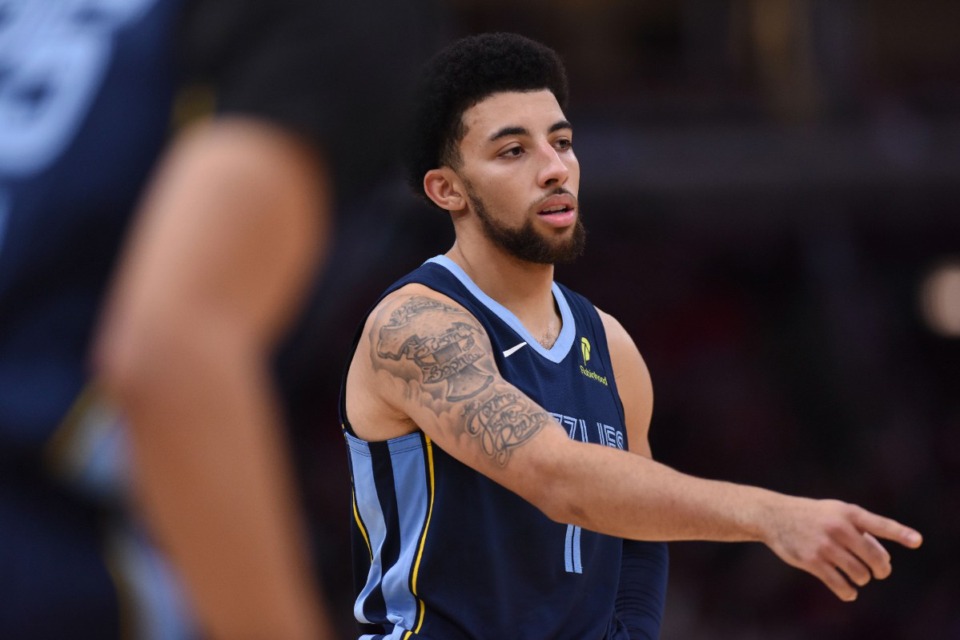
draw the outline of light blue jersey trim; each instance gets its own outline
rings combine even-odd
[[[354,471],[354,483],[358,511],[367,529],[373,556],[367,582],[355,603],[354,613],[358,622],[369,622],[363,612],[364,605],[372,592],[380,585],[386,609],[386,617],[395,627],[389,638],[400,637],[406,630],[414,627],[417,621],[418,602],[410,587],[421,535],[428,515],[430,492],[428,483],[424,448],[419,433],[414,433],[387,441],[393,472],[394,496],[400,521],[400,552],[396,562],[384,571],[382,549],[386,536],[385,518],[375,484],[369,445],[364,441],[350,434],[345,434]]]
[[[382,546],[386,537],[386,525],[379,501],[373,473],[372,460],[367,443],[349,434],[345,434],[350,454],[353,471],[357,509],[367,531],[372,554],[372,559],[367,582],[355,602],[354,613],[357,620],[365,624],[370,622],[364,614],[363,609],[370,595],[379,585],[382,579]]]
[[[198,631],[193,622],[193,615],[178,579],[159,552],[149,543],[145,535],[135,524],[127,523],[114,529],[108,542],[108,548],[114,567],[123,576],[121,584],[128,589],[135,606],[134,627],[134,636],[146,640],[181,640],[197,637]]]
[[[421,534],[427,517],[429,498],[425,454],[419,434],[412,434],[388,442],[393,470],[400,530],[400,552],[396,562],[386,573],[383,580],[383,593],[388,612],[388,617],[396,626],[411,630],[417,623],[418,603],[410,587]]]
[[[473,296],[512,328],[527,345],[549,361],[556,363],[561,362],[569,352],[574,342],[576,331],[573,315],[565,298],[556,283],[552,283],[552,291],[561,315],[562,326],[560,334],[551,349],[544,348],[527,330],[515,315],[509,310],[483,292],[463,270],[460,266],[444,255],[438,255],[426,261],[446,268],[464,285]]]

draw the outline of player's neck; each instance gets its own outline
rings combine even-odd
[[[534,336],[545,336],[541,344],[552,343],[559,331],[559,314],[556,309],[552,292],[554,269],[553,264],[540,264],[520,260],[493,246],[466,246],[458,242],[445,255],[458,265],[484,293],[512,312]]]

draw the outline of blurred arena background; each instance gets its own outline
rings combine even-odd
[[[478,31],[511,30],[542,40],[563,54],[571,79],[571,119],[582,170],[581,202],[590,236],[585,258],[559,270],[558,279],[583,292],[630,329],[652,373],[657,398],[651,434],[655,457],[692,474],[756,484],[795,494],[850,500],[919,528],[927,540],[917,553],[893,548],[894,577],[866,588],[856,603],[842,604],[814,578],[786,567],[761,545],[675,543],[663,640],[960,639],[960,179],[960,4],[953,0],[536,0],[460,0],[443,3],[435,43]],[[279,357],[289,390],[297,453],[316,530],[319,560],[346,630],[350,624],[349,485],[337,416],[337,389],[347,347],[364,312],[384,287],[424,259],[448,249],[452,237],[446,217],[418,203],[397,180],[371,186],[368,197],[343,211],[335,255],[294,345]]]

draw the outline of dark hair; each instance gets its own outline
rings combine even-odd
[[[422,195],[422,178],[429,170],[445,165],[456,166],[460,159],[458,145],[466,132],[462,120],[463,112],[493,94],[505,91],[532,91],[546,89],[553,93],[561,107],[565,107],[568,95],[567,77],[563,64],[556,52],[540,43],[514,33],[489,33],[462,38],[444,48],[427,63],[417,90],[408,173],[408,181],[415,192]]]

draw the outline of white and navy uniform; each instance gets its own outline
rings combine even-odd
[[[354,612],[366,640],[419,638],[435,640],[619,640],[631,637],[615,613],[623,540],[550,520],[533,505],[447,454],[420,431],[385,441],[369,442],[356,437],[341,400],[341,416],[347,442],[354,493],[354,546],[357,596]],[[623,409],[613,376],[604,329],[596,309],[585,298],[556,283],[551,288],[563,325],[555,344],[549,350],[538,343],[511,312],[482,292],[460,267],[442,255],[428,261],[390,287],[383,296],[407,284],[420,283],[451,298],[472,314],[487,331],[501,376],[549,411],[573,439],[601,446],[627,449]]]

